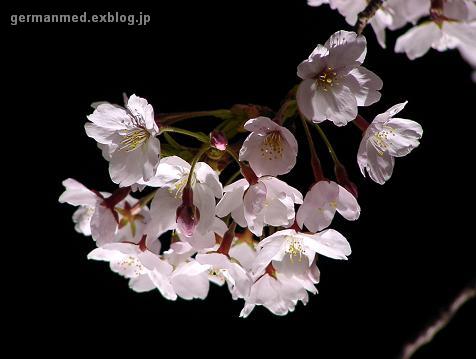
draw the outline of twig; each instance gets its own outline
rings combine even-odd
[[[370,1],[365,9],[358,14],[358,18],[357,22],[355,26],[355,30],[359,36],[360,35],[361,35],[363,31],[367,24],[375,14],[377,11],[382,5],[384,1],[385,0],[370,0]]]
[[[471,299],[476,297],[476,280],[474,280],[464,289],[463,289],[446,310],[441,315],[419,334],[415,340],[406,344],[399,359],[408,359],[412,357],[414,353],[422,347],[430,342],[438,332],[444,328],[451,320],[462,306]]]

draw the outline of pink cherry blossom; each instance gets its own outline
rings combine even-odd
[[[316,253],[335,259],[347,259],[347,256],[351,254],[351,248],[345,237],[338,232],[332,229],[328,229],[322,232],[314,234],[309,234],[298,232],[293,229],[289,229],[279,231],[261,241],[258,245],[259,250],[253,266],[252,272],[255,276],[263,273],[266,267],[271,263],[283,273],[290,275],[301,275],[305,274],[314,261]]]
[[[419,140],[422,136],[423,132],[422,126],[412,120],[397,118],[393,117],[403,109],[408,102],[404,102],[394,106],[384,113],[378,115],[366,130],[361,141],[358,152],[357,159],[361,172],[365,177],[365,170],[372,180],[380,184],[384,184],[391,176],[394,168],[394,157],[401,157],[407,155],[415,148],[419,146]]]
[[[266,176],[258,179],[258,183],[250,185],[246,179],[241,179],[225,187],[223,197],[217,205],[215,214],[219,217],[224,217],[230,213],[235,222],[243,227],[248,227],[252,233],[258,236],[262,234],[263,228],[266,224],[274,226],[289,226],[294,222],[295,216],[295,212],[294,205],[302,203],[302,195],[299,191],[280,180],[273,177]]]
[[[298,149],[298,145],[294,136],[288,129],[277,124],[265,116],[249,120],[245,123],[244,128],[251,132],[242,145],[239,156],[240,161],[248,161],[251,167],[257,176],[269,175],[274,176],[286,174],[295,166]]]
[[[88,136],[93,138],[99,143],[105,157],[109,162],[109,170],[112,181],[122,186],[130,186],[141,180],[147,181],[153,176],[159,163],[160,143],[156,137],[160,131],[155,123],[153,107],[144,99],[132,94],[124,108],[119,106],[106,103],[99,104],[92,114],[88,116],[90,123],[85,124],[85,129]]]
[[[329,38],[325,45],[318,45],[308,58],[298,66],[298,76],[303,80],[299,86],[296,97],[300,111],[311,121],[318,123],[328,119],[338,126],[342,126],[353,120],[357,115],[357,106],[368,106],[378,101],[381,95],[379,91],[382,87],[382,80],[372,72],[361,66],[366,55],[366,41],[364,37],[348,31],[338,31]]]
[[[299,208],[296,217],[296,221],[302,229],[304,225],[310,231],[315,233],[328,227],[331,223],[336,212],[339,212],[342,216],[348,220],[357,220],[360,214],[360,208],[354,196],[343,187],[332,181],[323,180],[316,183],[306,195],[302,204]]]

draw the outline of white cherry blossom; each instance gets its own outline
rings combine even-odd
[[[302,195],[299,191],[280,180],[273,177],[266,176],[258,179],[257,183],[250,185],[246,179],[241,179],[225,187],[223,197],[217,205],[215,214],[219,217],[224,217],[230,213],[235,222],[243,227],[248,227],[252,233],[258,236],[262,234],[263,228],[266,224],[274,226],[289,226],[294,222],[295,216],[294,204],[302,204]]]
[[[296,221],[302,229],[304,225],[310,231],[315,233],[329,227],[337,210],[346,220],[357,220],[360,214],[360,208],[354,196],[343,187],[332,181],[323,180],[314,184],[305,197],[303,203],[299,208],[296,217]]]
[[[240,161],[248,161],[251,167],[257,176],[269,175],[274,176],[286,174],[295,166],[298,149],[298,144],[294,136],[288,129],[277,124],[267,117],[260,117],[249,120],[244,124],[244,128],[251,132],[242,145],[239,156]]]
[[[309,57],[298,66],[298,76],[303,80],[299,86],[296,97],[300,111],[310,120],[317,123],[328,119],[338,126],[344,125],[356,118],[358,106],[368,106],[378,101],[381,95],[379,91],[382,87],[382,81],[377,75],[361,66],[366,56],[366,41],[364,37],[348,31],[338,31],[329,38],[325,45],[318,45]]]
[[[90,122],[85,125],[85,129],[88,136],[94,138],[100,145],[105,159],[109,160],[109,171],[112,181],[122,186],[130,186],[141,180],[146,181],[153,177],[159,163],[160,143],[156,136],[160,133],[154,118],[154,112],[152,106],[144,99],[132,94],[124,108],[119,106],[106,103],[100,104],[88,118]]]
[[[251,282],[251,277],[243,267],[230,257],[221,253],[212,252],[214,253],[198,253],[195,259],[199,264],[207,266],[209,274],[212,278],[209,279],[220,286],[226,280],[229,290],[232,295],[233,299],[249,297]]]
[[[182,195],[187,182],[191,165],[179,157],[175,156],[170,156],[162,159],[157,169],[156,175],[145,184],[152,187],[159,187],[154,198],[151,203],[150,212],[152,219],[147,229],[149,236],[156,238],[169,230],[177,228],[177,210],[182,203]],[[191,182],[191,187],[193,190],[193,202],[200,212],[200,218],[196,229],[202,235],[206,235],[210,232],[215,220],[215,208],[216,202],[215,198],[221,198],[223,189],[216,172],[207,164],[199,161],[196,165]]]
[[[298,232],[293,229],[286,229],[275,233],[261,241],[258,245],[259,250],[253,266],[252,272],[255,276],[263,273],[265,269],[270,263],[281,272],[288,275],[305,275],[308,271],[314,260],[316,253],[335,259],[347,259],[347,256],[351,254],[351,248],[345,237],[338,232],[332,229],[328,229],[319,233],[313,234],[309,234]]]
[[[365,177],[365,170],[372,180],[380,184],[384,184],[391,176],[394,168],[394,157],[401,157],[407,155],[415,148],[419,146],[419,140],[422,136],[423,132],[422,127],[416,122],[407,119],[395,118],[393,117],[404,108],[407,102],[404,102],[391,107],[388,111],[375,117],[374,121],[370,124],[364,134],[359,147],[357,159],[361,172]]]

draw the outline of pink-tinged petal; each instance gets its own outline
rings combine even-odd
[[[150,105],[146,99],[137,96],[134,94],[129,97],[127,104],[128,109],[134,114],[139,114],[145,122],[146,127],[150,132],[151,130],[155,133],[153,134],[158,133],[158,128],[155,122],[154,115],[154,111],[152,105]]]
[[[260,117],[248,120],[244,125],[244,127],[247,131],[254,132],[261,134],[266,134],[271,131],[278,131],[282,128],[281,126],[277,124],[269,118],[268,117],[260,116]]]
[[[440,28],[433,22],[426,22],[411,29],[397,39],[395,47],[395,52],[400,53],[404,52],[407,54],[408,58],[412,60],[422,56],[432,47],[432,44],[440,40],[443,34]]]
[[[207,297],[209,289],[209,283],[207,270],[208,266],[204,266],[193,260],[179,266],[173,273],[171,277],[171,283],[177,295],[184,299],[189,300],[196,298],[203,299]]]
[[[476,48],[476,22],[473,24],[468,23],[450,22],[444,22],[443,27],[443,32],[452,36],[455,38],[461,43],[472,48]]]
[[[142,171],[142,177],[144,181],[148,181],[155,175],[157,168],[159,164],[160,156],[160,141],[156,137],[152,137],[137,151],[143,151],[143,158],[142,162],[143,166]]]
[[[376,116],[372,123],[373,124],[379,124],[377,123],[385,124],[389,119],[393,117],[401,111],[402,111],[408,102],[409,101],[405,101],[405,102],[397,104],[393,106],[385,112]]]
[[[275,196],[279,196],[283,194],[290,197],[294,202],[298,204],[302,203],[303,199],[302,194],[298,190],[291,186],[290,186],[285,182],[274,177],[264,177],[259,180],[265,184],[267,189],[268,195]]]
[[[344,236],[338,232],[332,229],[329,229],[322,232],[312,235],[306,235],[302,234],[303,238],[303,245],[313,251],[320,254],[330,258],[337,259],[347,259],[347,256],[351,254],[351,250],[350,246],[348,242]]]
[[[242,268],[239,264],[235,263],[230,263],[230,268],[228,272],[233,279],[234,283],[230,285],[232,281],[228,280],[228,285],[232,293],[233,297],[244,298],[248,297],[250,292],[251,286],[251,278],[244,268]]]
[[[195,167],[194,173],[196,177],[197,181],[203,184],[208,187],[211,192],[217,198],[221,198],[223,193],[223,187],[219,179],[217,172],[212,169],[209,165],[204,162],[198,162]]]
[[[142,155],[141,150],[133,151],[128,152],[124,150],[118,150],[113,153],[109,165],[109,171],[112,181],[122,187],[129,186],[136,183],[143,176]]]
[[[271,199],[268,203],[264,211],[264,222],[270,225],[275,226],[287,226],[291,225],[294,221],[295,213],[293,200],[289,197],[284,195]]]
[[[200,219],[198,223],[197,230],[200,234],[204,235],[210,231],[215,219],[215,211],[216,203],[214,194],[210,190],[206,185],[200,183],[196,183],[193,187],[194,191],[193,199],[194,203],[198,208],[200,212]]]
[[[72,205],[77,206],[83,205],[93,207],[95,206],[98,199],[97,195],[79,182],[71,178],[69,178],[61,182],[65,188],[65,190],[59,198],[59,203],[67,203]]]
[[[331,0],[330,5],[333,10],[337,9],[341,15],[345,17],[346,22],[350,25],[356,25],[357,17],[360,12],[364,10],[367,5],[367,0]]]
[[[297,103],[300,111],[307,119],[317,123],[323,122],[326,118],[325,113],[325,108],[321,105],[324,105],[320,98],[320,92],[316,91],[315,79],[307,79],[302,81],[298,88],[296,96]]]
[[[262,182],[258,182],[257,184],[250,186],[244,196],[243,200],[244,210],[244,214],[245,218],[250,230],[256,235],[261,235],[264,222],[264,213],[262,213],[265,205],[267,192],[266,187]]]
[[[137,277],[133,278],[130,279],[129,283],[129,287],[136,292],[141,293],[150,291],[157,288],[156,287],[154,283],[153,283],[148,274],[142,274]]]
[[[98,246],[101,246],[108,243],[114,242],[117,229],[117,223],[115,218],[110,209],[103,206],[98,202],[95,208],[94,213],[91,219],[91,234],[93,238],[96,242]]]
[[[358,112],[356,97],[348,87],[341,85],[342,86],[337,86],[326,92],[321,90],[319,98],[325,105],[325,117],[338,126],[343,126],[356,118]]]
[[[164,298],[171,300],[177,300],[177,295],[170,281],[169,276],[154,269],[149,272],[149,276],[152,281]]]
[[[401,157],[407,155],[415,148],[419,146],[419,140],[422,136],[423,132],[421,125],[414,121],[405,119],[396,118],[392,118],[387,124],[388,127],[392,129],[389,133],[387,142],[388,146],[387,150],[390,155],[396,157]]]
[[[241,205],[234,209],[231,213],[231,215],[234,221],[240,226],[244,228],[248,227],[247,226],[247,223],[244,214],[244,207],[242,203]]]
[[[391,16],[383,11],[377,9],[377,11],[373,18],[369,21],[376,36],[378,42],[381,47],[385,49],[386,47],[386,37],[385,30],[392,21]]]
[[[381,97],[381,93],[377,92],[382,88],[383,84],[382,80],[374,73],[362,66],[352,70],[343,80],[343,84],[349,88],[356,98],[358,106],[368,106],[379,101]]]
[[[190,168],[190,164],[179,157],[175,156],[171,156],[160,159],[156,172],[152,178],[145,182],[143,180],[138,183],[144,184],[151,187],[157,187],[172,186],[179,180],[188,175]]]
[[[111,130],[118,130],[125,129],[130,120],[129,116],[126,111],[122,108],[118,106],[105,103],[107,104],[100,104],[91,115],[87,116],[88,120],[97,125]]]
[[[148,225],[146,231],[151,240],[157,238],[161,235],[169,230],[176,228],[176,211],[181,202],[181,200],[171,195],[167,188],[160,188],[157,192],[150,206],[150,210],[151,220]]]
[[[325,44],[325,47],[329,49],[329,57],[328,64],[336,70],[350,66],[356,67],[361,64],[362,64],[365,58],[367,50],[365,37],[359,36],[354,32],[350,32],[341,30],[332,35]]]
[[[223,217],[229,214],[229,213],[242,206],[244,193],[248,185],[248,183],[245,179],[241,179],[226,187],[224,189],[225,192],[222,198],[219,202],[216,207],[216,215],[219,217]]]
[[[304,224],[310,232],[316,232],[322,230],[330,225],[335,214],[339,191],[339,187],[335,182],[329,181],[320,181],[312,187],[310,191],[307,193],[303,203],[298,210],[296,218],[297,222],[302,229]]]
[[[270,240],[259,250],[252,267],[252,271],[253,275],[259,275],[263,273],[268,265],[273,260],[280,260],[285,256],[286,242],[285,237],[281,236],[277,236],[272,240]]]
[[[394,164],[394,157],[387,153],[386,152],[382,153],[378,152],[372,144],[369,141],[367,144],[367,158],[366,169],[371,179],[375,182],[382,185],[390,178],[393,172]]]
[[[357,162],[361,172],[364,177],[366,176],[365,169],[367,166],[368,159],[367,152],[368,138],[369,136],[367,132],[366,132],[362,138],[362,139],[359,146],[357,156]]]
[[[245,193],[243,201],[245,210],[245,218],[247,213],[254,215],[259,213],[264,209],[267,193],[267,189],[264,183],[258,182],[257,184],[250,186],[247,192]]]
[[[84,125],[85,131],[88,137],[92,138],[101,144],[106,145],[113,146],[115,150],[117,146],[116,144],[121,141],[121,137],[117,134],[117,130],[111,129],[97,125],[89,122]]]
[[[337,211],[347,220],[355,220],[359,218],[360,214],[360,207],[355,197],[348,191],[343,187],[339,185],[339,192],[337,202]]]

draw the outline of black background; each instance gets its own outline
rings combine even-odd
[[[16,311],[20,332],[31,331],[38,340],[43,334],[53,340],[40,342],[50,350],[58,340],[77,346],[107,337],[115,343],[152,334],[158,341],[150,344],[157,347],[181,335],[184,342],[201,334],[208,338],[202,346],[229,343],[229,349],[255,343],[267,349],[286,348],[299,355],[316,355],[323,358],[352,357],[395,358],[402,346],[440,312],[476,273],[474,223],[474,119],[475,88],[470,79],[470,69],[456,52],[430,53],[414,62],[392,52],[395,36],[390,36],[387,50],[379,48],[371,28],[367,28],[368,54],[364,65],[384,79],[381,101],[359,112],[369,120],[398,102],[410,101],[401,116],[422,123],[425,132],[420,147],[404,159],[397,159],[394,177],[383,187],[361,177],[355,160],[360,134],[352,124],[338,130],[329,123],[323,125],[360,190],[361,218],[354,224],[336,219],[333,225],[348,237],[354,251],[347,263],[321,258],[320,295],[312,296],[308,305],[280,319],[259,306],[247,320],[237,319],[243,301],[233,302],[226,290],[213,286],[206,301],[165,301],[157,291],[139,295],[127,289],[127,281],[109,271],[106,264],[85,259],[94,244],[74,231],[71,218],[74,208],[56,203],[63,179],[72,177],[95,189],[113,191],[105,163],[94,143],[82,130],[92,101],[104,100],[121,104],[123,92],[145,97],[161,112],[227,108],[236,103],[256,103],[276,109],[287,91],[297,82],[296,65],[335,31],[349,28],[342,17],[325,7],[311,8],[297,1],[183,2],[148,5],[78,6],[14,5],[9,13],[54,13],[119,11],[123,13],[149,13],[153,21],[144,27],[121,24],[22,24],[11,27],[6,16],[6,47],[3,70],[7,77],[7,116],[3,120],[5,187],[9,205],[6,228],[16,228],[7,241],[16,255],[9,286],[22,310]],[[463,308],[448,327],[414,358],[475,358],[476,309],[474,301]],[[312,180],[304,138],[300,133],[300,156],[297,167],[286,179],[305,192]],[[316,140],[327,175],[332,176],[331,163],[316,134]],[[45,323],[59,330],[47,335]],[[67,334],[79,329],[84,334],[78,337]],[[185,322],[179,330],[173,325]],[[219,319],[229,324],[214,324]]]

